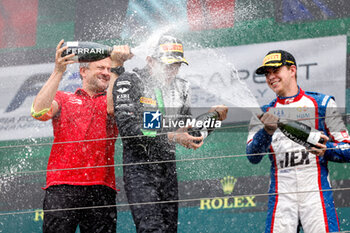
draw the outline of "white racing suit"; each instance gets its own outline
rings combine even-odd
[[[346,128],[337,110],[334,98],[320,93],[308,92],[299,89],[299,93],[295,96],[283,98],[279,96],[269,104],[262,107],[263,112],[268,112],[277,116],[281,119],[302,120],[302,122],[322,132],[331,139],[327,143],[327,150],[323,156],[317,156],[308,152],[306,148],[288,139],[278,128],[272,137],[263,129],[263,124],[256,118],[252,117],[247,143],[247,154],[268,153],[271,163],[270,183],[268,209],[265,232],[297,233],[299,220],[305,233],[336,232],[340,230],[338,218],[334,204],[332,191],[324,191],[331,190],[327,165],[328,161],[341,162],[350,162],[350,139]],[[256,164],[260,162],[264,155],[251,155],[247,157],[251,163]]]

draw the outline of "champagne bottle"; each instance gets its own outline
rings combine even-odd
[[[113,48],[105,45],[93,42],[87,42],[72,41],[68,42],[65,42],[62,46],[62,47],[67,46],[69,47],[62,53],[62,57],[74,53],[75,55],[74,57],[70,59],[75,61],[82,62],[91,62],[100,60],[110,56],[111,52],[112,52]]]
[[[296,121],[292,121],[282,122],[279,120],[277,124],[278,128],[280,129],[283,134],[293,141],[297,143],[306,147],[307,148],[316,147],[316,143],[318,142],[322,144],[323,144],[325,139],[321,138],[321,132],[303,123]]]
[[[198,124],[196,123],[196,126],[199,125],[199,127],[193,127],[188,129],[189,134],[195,137],[198,137],[203,136],[203,140],[216,129],[215,128],[216,122],[219,117],[219,113],[215,111],[214,112],[210,112],[199,115],[196,119],[196,122],[201,122]],[[195,142],[199,144],[202,141],[199,141]]]

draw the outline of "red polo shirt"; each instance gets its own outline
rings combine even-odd
[[[52,147],[47,169],[49,170],[58,169],[66,169],[84,167],[90,167],[110,165],[114,165],[114,153],[115,139],[109,140],[102,140],[108,138],[116,138],[118,134],[118,130],[114,122],[113,117],[109,117],[107,113],[107,103],[106,92],[100,93],[91,97],[82,89],[78,89],[73,93],[58,91],[55,97],[55,101],[59,104],[60,111],[52,120],[54,135],[54,143]],[[53,185],[65,184],[74,185],[105,185],[116,190],[115,173],[114,166],[109,167],[77,169],[59,171],[47,171],[47,183],[45,189]],[[73,142],[67,143],[60,144],[60,142]]]

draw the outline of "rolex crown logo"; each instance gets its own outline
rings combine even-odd
[[[233,191],[235,185],[237,181],[237,179],[231,176],[227,176],[220,180],[220,182],[221,182],[224,193],[224,194],[228,195],[226,194],[231,194]]]

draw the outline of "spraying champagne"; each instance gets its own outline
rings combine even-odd
[[[315,147],[317,148],[316,144],[319,143],[323,144],[325,142],[324,138],[321,137],[322,133],[319,131],[301,122],[293,120],[284,120],[278,119],[277,123],[277,127],[280,129],[283,134],[293,141],[307,148]],[[261,118],[265,113],[264,113],[258,117]]]
[[[196,118],[196,122],[201,122],[200,126],[198,127],[189,128],[188,133],[189,131],[189,134],[195,137],[199,137],[203,136],[203,140],[212,133],[215,129],[216,122],[219,117],[219,113],[216,111],[212,112],[210,112],[202,114]],[[201,143],[199,142],[201,141],[197,142],[195,143]]]

